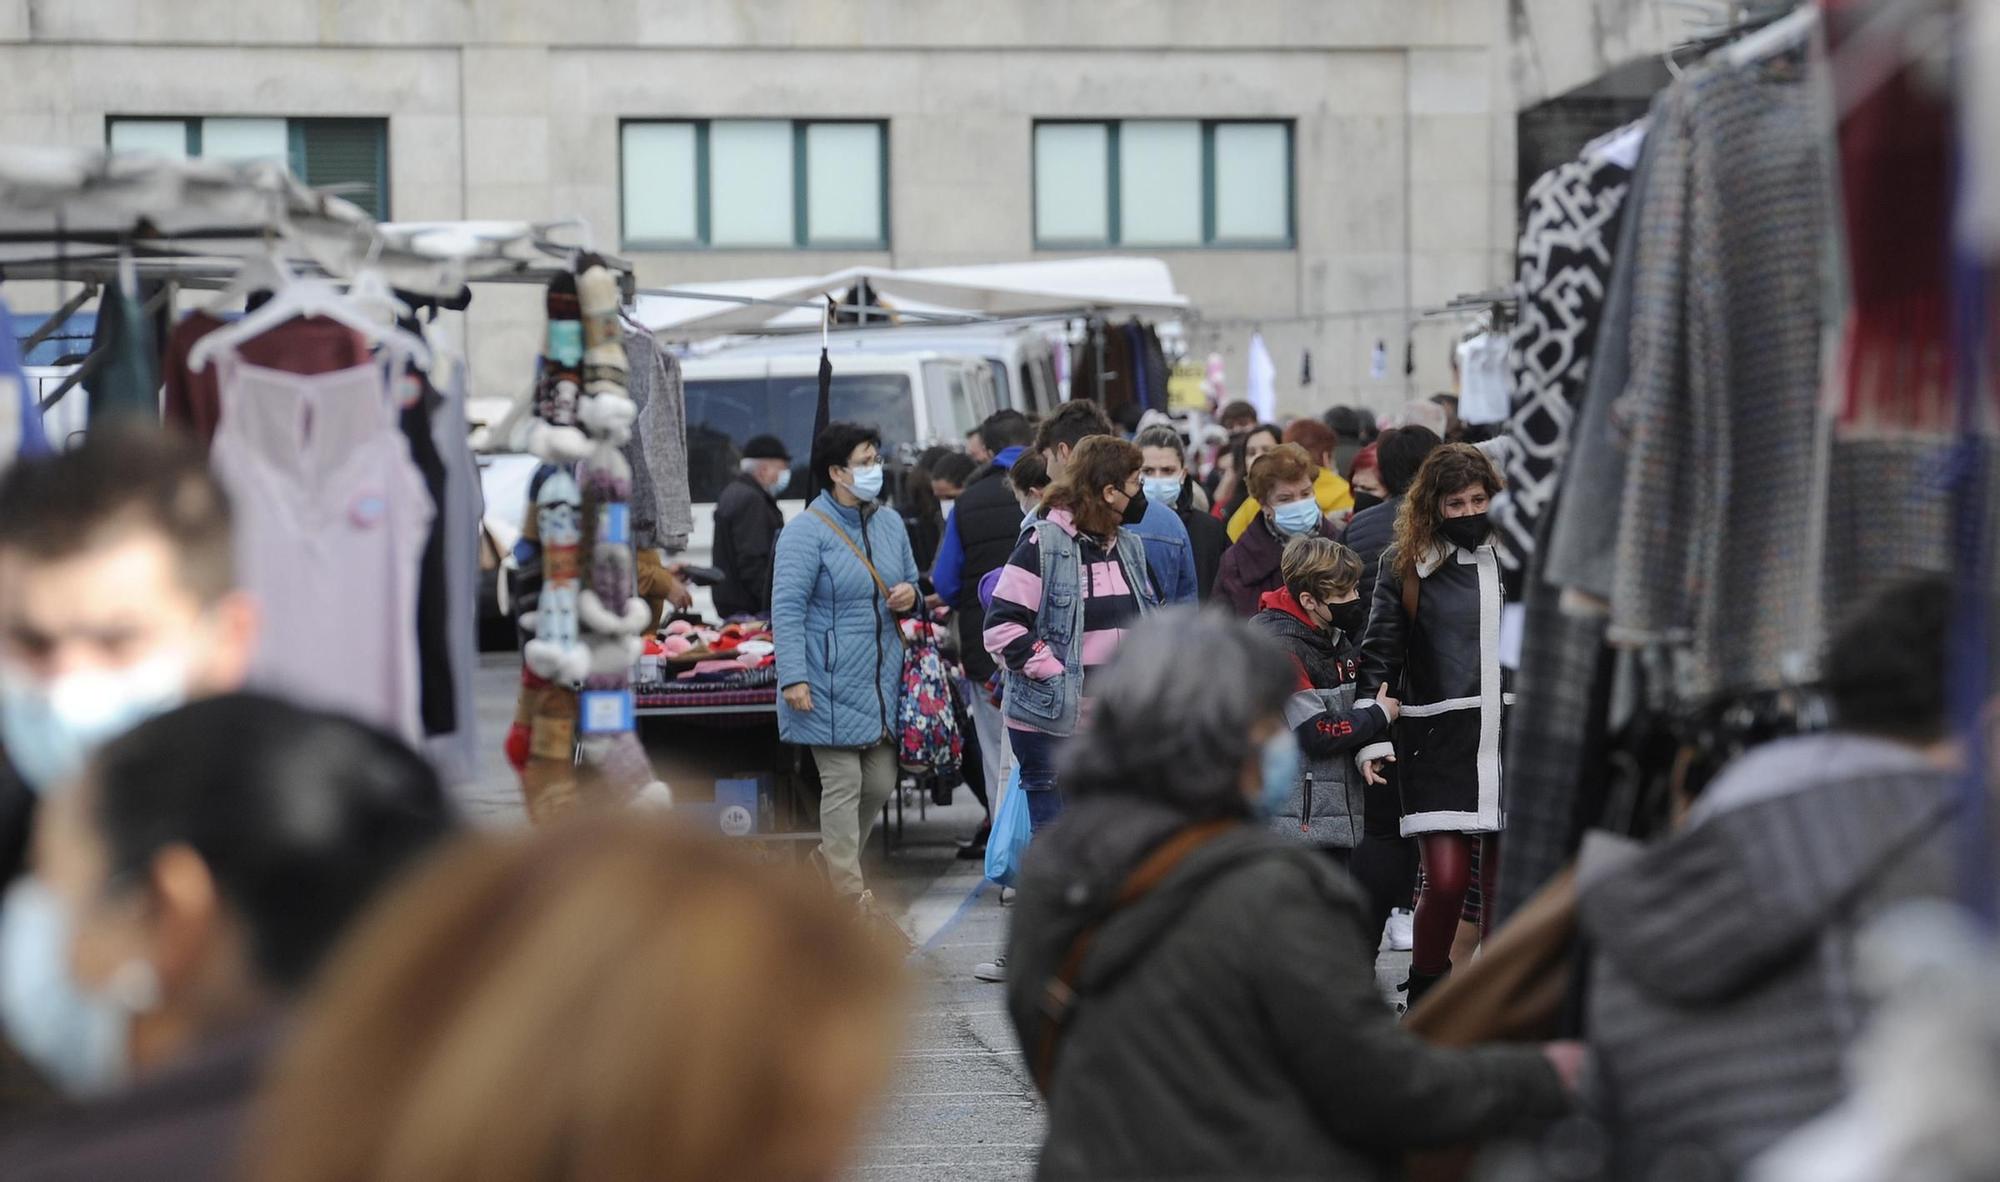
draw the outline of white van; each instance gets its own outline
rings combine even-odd
[[[1034,418],[1050,413],[1062,402],[1053,347],[1040,325],[1015,322],[998,324],[853,326],[833,329],[828,350],[838,372],[847,359],[909,353],[915,351],[980,359],[985,363],[994,383],[997,409],[1015,409]],[[711,357],[785,357],[809,355],[816,361],[820,344],[817,333],[749,337],[720,347]]]
[[[809,356],[740,356],[733,351],[683,362],[693,526],[688,548],[674,559],[693,566],[711,565],[715,500],[739,469],[742,447],[754,435],[771,434],[783,440],[793,460],[792,484],[779,501],[788,521],[802,511],[818,391],[817,340]],[[955,445],[998,407],[991,371],[981,359],[927,352],[834,356],[830,396],[831,420],[869,424],[881,431],[885,461],[893,470],[911,463],[922,449],[936,443]],[[695,589],[696,609],[711,615],[707,589]]]

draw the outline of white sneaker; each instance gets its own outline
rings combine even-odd
[[[1007,958],[1002,955],[989,962],[983,962],[976,965],[973,970],[973,975],[977,981],[989,983],[1005,983],[1007,976],[1006,968]]]
[[[1010,886],[1006,886],[1001,888],[1000,897],[1000,902],[1003,907],[1008,906],[1012,906],[1015,901],[1017,893],[1016,888]]]
[[[1409,951],[1413,949],[1413,911],[1406,909],[1394,909],[1385,925],[1385,934],[1387,946],[1392,951]]]

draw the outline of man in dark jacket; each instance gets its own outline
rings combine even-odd
[[[1409,426],[1385,431],[1377,441],[1378,468],[1388,499],[1353,515],[1340,538],[1362,560],[1363,572],[1358,594],[1362,603],[1371,604],[1381,556],[1393,541],[1395,524],[1404,496],[1426,457],[1442,442],[1435,433],[1422,426]]]
[[[979,580],[1005,564],[1019,540],[1023,513],[1006,477],[1033,438],[1033,427],[1019,410],[1000,410],[983,421],[977,434],[995,454],[967,479],[963,492],[954,502],[931,574],[936,593],[956,614],[961,656],[967,679],[966,692],[987,777],[994,784],[1004,783],[1004,721],[983,687],[996,666],[980,641],[984,628],[984,610],[978,596]]]
[[[785,445],[773,435],[759,435],[746,442],[739,472],[718,498],[715,511],[713,561],[724,577],[712,592],[717,613],[724,616],[770,614],[772,560],[777,536],[784,526],[783,512],[775,498],[789,487],[792,463]]]

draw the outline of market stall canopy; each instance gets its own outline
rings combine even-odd
[[[349,200],[304,186],[279,163],[178,159],[86,149],[0,147],[0,276],[17,279],[103,280],[122,255],[130,257],[140,277],[170,277],[189,285],[225,283],[247,257],[277,252],[296,271],[348,276],[365,264],[405,291],[446,297],[470,282],[546,278],[554,259],[574,249],[548,241],[553,226],[523,222],[377,223]],[[613,258],[612,267],[629,275],[630,265]]]
[[[840,298],[863,283],[893,310],[942,316],[957,312],[961,319],[1038,317],[1088,313],[1170,315],[1188,312],[1192,303],[1175,289],[1170,270],[1162,260],[1150,258],[1102,257],[900,270],[881,267],[853,267],[822,276],[713,282],[688,282],[654,292],[640,290],[635,317],[655,334],[680,340],[816,326],[820,316],[815,309],[782,306],[791,303],[815,304],[828,295]]]

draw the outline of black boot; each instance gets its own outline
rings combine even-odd
[[[1407,995],[1407,1009],[1412,1012],[1418,1005],[1424,995],[1448,977],[1451,971],[1451,967],[1448,963],[1444,971],[1436,974],[1421,973],[1412,968],[1403,986],[1403,990]]]

